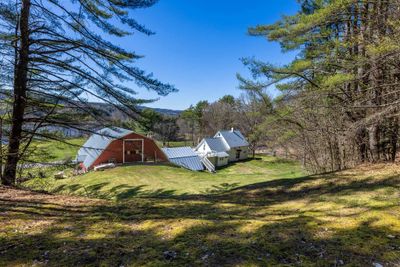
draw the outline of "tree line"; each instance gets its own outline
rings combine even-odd
[[[243,62],[251,72],[251,79],[238,74],[239,86],[243,92],[240,97],[225,96],[212,103],[202,101],[184,111],[179,117],[163,116],[147,110],[138,110],[138,106],[152,101],[136,98],[136,87],[142,87],[157,92],[161,97],[175,91],[174,85],[164,84],[134,65],[142,56],[116,45],[111,39],[129,36],[134,33],[149,35],[154,33],[132,18],[130,11],[152,6],[156,0],[82,0],[61,2],[56,0],[5,0],[0,3],[0,100],[1,104],[0,137],[7,136],[7,144],[1,147],[0,169],[2,184],[14,184],[18,165],[28,152],[34,138],[53,139],[58,138],[44,129],[52,127],[90,131],[97,126],[116,124],[90,103],[90,98],[110,104],[130,118],[129,123],[147,132],[152,131],[164,142],[181,139],[190,140],[193,146],[204,136],[211,136],[218,130],[234,127],[241,130],[248,138],[254,151],[259,146],[281,149],[300,160],[306,168],[315,173],[339,170],[364,162],[393,161],[397,159],[399,132],[398,109],[399,105],[400,25],[398,18],[400,14],[400,0],[299,0],[300,10],[297,14],[285,17],[273,24],[256,26],[249,29],[250,36],[262,37],[280,44],[283,51],[296,51],[298,56],[287,65],[275,65],[252,58],[244,58]],[[273,100],[270,96],[271,87],[280,92]]]
[[[296,58],[288,64],[279,66],[251,58],[241,59],[252,75],[250,79],[237,74],[243,96],[235,100],[231,97],[225,97],[214,103],[200,102],[182,114],[183,124],[195,144],[199,137],[212,135],[216,130],[236,127],[241,130],[248,136],[253,148],[261,145],[277,151],[286,151],[283,155],[293,157],[301,161],[308,170],[314,173],[319,173],[344,169],[366,162],[395,161],[398,156],[399,127],[400,29],[400,1],[374,0],[370,1],[356,0],[303,0],[299,1],[301,9],[297,14],[285,17],[273,24],[267,25],[258,25],[249,29],[249,35],[257,37],[265,37],[270,41],[278,42],[284,52],[293,51],[297,52]],[[270,100],[271,90],[278,90],[278,96]]]
[[[398,153],[399,126],[400,30],[400,0],[331,0],[327,1],[313,0],[300,0],[301,9],[296,15],[286,16],[272,25],[259,25],[249,29],[249,35],[265,37],[270,41],[278,41],[284,51],[297,51],[297,57],[287,65],[279,66],[260,61],[254,58],[243,59],[244,64],[249,68],[253,77],[249,79],[238,76],[242,87],[257,92],[277,88],[281,94],[274,100],[272,113],[264,119],[269,125],[264,133],[277,144],[290,147],[292,153],[298,157],[308,169],[314,172],[334,171],[350,167],[363,162],[395,161]]]

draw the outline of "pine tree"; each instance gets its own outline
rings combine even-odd
[[[3,84],[3,92],[12,91],[12,107],[10,118],[10,131],[7,157],[2,183],[9,185],[15,183],[17,165],[27,147],[35,136],[47,137],[41,134],[41,129],[51,126],[82,129],[89,129],[82,124],[83,118],[89,118],[93,121],[105,123],[99,112],[89,104],[87,98],[98,99],[114,106],[130,116],[139,115],[136,105],[148,102],[148,100],[135,98],[136,91],[127,84],[134,81],[137,86],[152,90],[163,96],[176,90],[172,85],[162,83],[135,66],[135,62],[142,57],[110,42],[107,37],[126,37],[136,32],[148,35],[153,33],[132,18],[131,11],[140,8],[146,8],[155,4],[156,0],[73,0],[69,1],[47,0],[42,1],[32,0],[5,0],[0,5],[0,47]],[[26,147],[20,147],[22,142]]]
[[[396,160],[398,133],[398,105],[399,93],[397,88],[399,75],[398,67],[400,52],[399,39],[400,29],[398,21],[400,1],[375,0],[371,1],[351,0],[339,0],[321,1],[303,0],[298,14],[286,17],[272,25],[260,25],[250,29],[250,34],[257,36],[265,36],[271,41],[278,41],[284,51],[300,51],[295,60],[286,66],[276,66],[253,59],[244,60],[257,79],[258,86],[267,87],[274,85],[283,93],[275,103],[276,111],[275,122],[282,131],[295,132],[290,138],[297,140],[296,149],[300,148],[304,163],[314,172],[321,172],[342,169],[364,161]],[[266,79],[260,83],[259,79]]]

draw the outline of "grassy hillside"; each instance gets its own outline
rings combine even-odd
[[[0,188],[0,266],[27,266],[45,264],[49,266],[220,266],[373,266],[378,263],[384,266],[400,266],[400,169],[398,165],[374,165],[328,175],[288,178],[284,176],[217,194],[133,198],[129,201],[113,202],[83,198],[34,193],[28,191]]]
[[[41,141],[37,140],[32,143],[31,148],[34,152],[34,153],[30,159],[39,162],[49,162],[60,161],[73,158],[75,157],[79,148],[83,145],[86,140],[85,138],[77,138],[73,139],[65,139],[66,142],[52,141],[47,140],[45,141]]]
[[[170,141],[165,144],[165,147],[181,147],[186,146],[193,147],[193,143],[190,141]],[[163,144],[163,142],[159,141],[157,141],[157,143],[160,147],[164,147]]]
[[[162,196],[209,193],[218,193],[241,186],[281,178],[295,178],[303,175],[301,169],[297,163],[288,161],[281,160],[271,157],[260,157],[256,159],[232,164],[214,174],[206,172],[194,172],[178,167],[167,165],[139,165],[125,166],[100,172],[92,172],[85,175],[62,180],[57,180],[50,178],[46,180],[40,179],[32,180],[25,184],[30,187],[36,189],[45,189],[51,192],[62,193],[69,193],[92,197],[111,198],[120,200],[138,196]]]

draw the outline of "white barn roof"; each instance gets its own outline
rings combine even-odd
[[[166,156],[168,157],[169,161],[177,165],[190,170],[196,171],[200,171],[204,169],[203,165],[199,156],[189,147],[178,147],[174,148],[164,148],[162,149]]]
[[[115,140],[123,137],[129,134],[133,133],[133,131],[121,128],[115,127],[110,128],[104,128],[98,131],[89,138],[85,143],[79,150],[76,158],[78,162],[82,162],[86,168],[89,168],[100,155],[108,146],[111,142]]]

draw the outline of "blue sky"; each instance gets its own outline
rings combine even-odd
[[[157,79],[176,86],[179,92],[171,94],[147,106],[175,109],[184,109],[201,100],[215,101],[227,93],[238,97],[240,93],[235,73],[248,74],[239,58],[246,57],[253,57],[276,64],[284,64],[288,62],[294,57],[293,53],[283,54],[278,44],[268,42],[265,38],[247,36],[247,27],[263,24],[273,23],[284,15],[294,15],[298,9],[298,5],[295,0],[195,0],[161,0],[151,8],[138,10],[133,13],[134,18],[157,33],[152,36],[146,36],[139,33],[119,41],[123,47],[146,56],[138,61],[138,66],[148,72],[152,72]],[[139,88],[139,97],[156,98],[156,94],[145,91]]]

